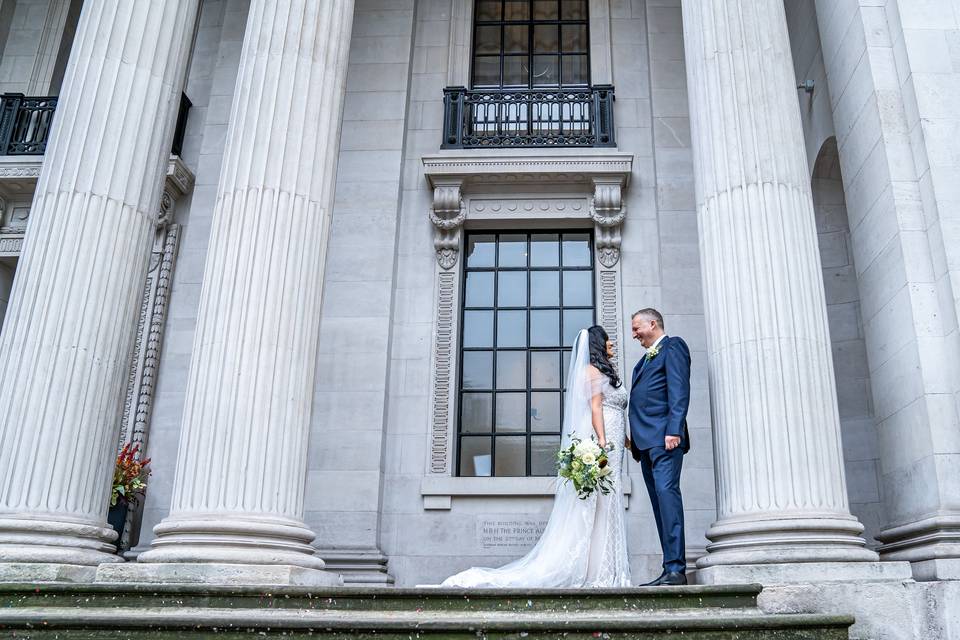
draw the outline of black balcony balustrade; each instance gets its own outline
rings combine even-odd
[[[41,155],[45,152],[57,103],[57,96],[30,97],[13,93],[0,95],[0,155]]]
[[[0,155],[44,155],[58,101],[58,96],[30,97],[15,93],[0,95]],[[182,92],[172,146],[172,154],[181,155],[188,114],[193,103]]]
[[[613,111],[614,91],[611,85],[598,85],[591,88],[575,89],[518,89],[471,90],[463,87],[449,87],[444,90],[444,136],[442,148],[582,147],[616,147]]]

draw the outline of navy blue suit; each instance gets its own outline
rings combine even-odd
[[[629,412],[630,430],[633,456],[640,464],[653,509],[664,557],[663,566],[665,571],[685,573],[685,555],[683,507],[680,489],[680,477],[683,456],[689,449],[690,444],[686,421],[690,394],[690,356],[688,347],[681,338],[665,336],[659,343],[657,356],[641,358],[633,372]],[[668,452],[665,447],[666,435],[681,437],[680,446]]]

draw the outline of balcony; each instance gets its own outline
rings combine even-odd
[[[29,156],[44,155],[58,101],[58,96],[27,97],[22,94],[2,94],[0,98],[0,156]],[[171,152],[175,155],[181,155],[182,146],[188,112],[192,104],[185,94],[181,93],[179,109]]]
[[[491,148],[572,147],[616,147],[613,110],[614,88],[608,85],[598,85],[591,88],[548,90],[470,90],[463,87],[448,87],[444,91],[443,149]]]

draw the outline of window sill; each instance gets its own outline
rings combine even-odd
[[[554,495],[557,477],[474,477],[428,476],[423,478],[421,485],[421,492],[424,510],[451,510],[452,498],[521,497],[548,497]],[[632,492],[632,479],[628,476],[622,476],[621,483],[624,499],[625,509],[629,504],[629,498]]]

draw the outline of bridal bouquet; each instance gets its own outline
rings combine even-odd
[[[564,479],[572,482],[579,498],[586,499],[597,489],[605,495],[614,487],[610,476],[611,472],[606,451],[600,447],[598,443],[593,440],[581,440],[575,437],[569,446],[559,451],[557,455],[557,463],[559,474]]]

